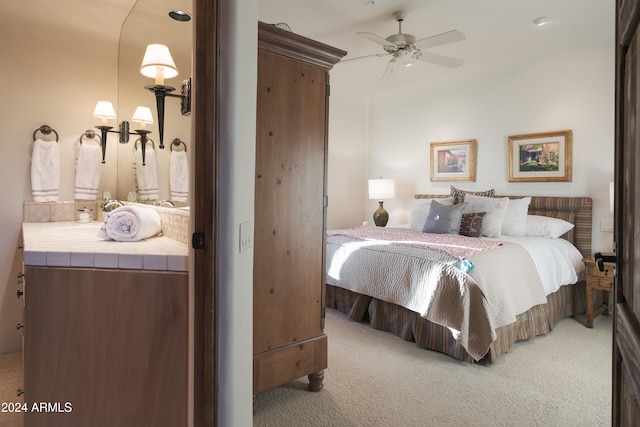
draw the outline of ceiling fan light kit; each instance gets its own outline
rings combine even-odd
[[[460,67],[463,63],[462,59],[455,58],[424,51],[426,49],[467,39],[465,35],[459,31],[454,30],[417,40],[413,35],[402,32],[402,23],[405,17],[405,13],[401,11],[393,12],[393,16],[398,23],[398,33],[384,38],[374,33],[366,32],[356,33],[364,38],[380,45],[383,47],[384,53],[375,54],[344,60],[344,62],[371,57],[391,56],[384,73],[383,78],[391,77],[395,74],[398,67],[393,66],[397,63],[400,63],[407,67],[413,65],[414,60],[452,68]]]
[[[547,17],[543,16],[542,17],[538,17],[533,20],[533,23],[538,26],[542,26],[548,23],[551,20]]]

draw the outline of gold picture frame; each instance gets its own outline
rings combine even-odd
[[[572,130],[564,130],[561,131],[508,136],[509,182],[572,182]]]
[[[476,139],[446,142],[434,142],[430,144],[430,177],[431,181],[466,181],[475,182],[476,178],[476,147],[477,143]]]

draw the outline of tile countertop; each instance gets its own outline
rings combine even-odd
[[[119,242],[101,239],[97,235],[102,222],[81,223],[70,221],[68,222],[24,222],[22,226],[24,249],[24,264],[31,266],[68,267],[122,269],[188,271],[188,247],[185,243],[163,236],[158,236],[135,242]]]

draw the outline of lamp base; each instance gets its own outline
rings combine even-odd
[[[383,201],[378,201],[379,205],[378,209],[374,212],[373,217],[374,222],[376,226],[384,227],[388,223],[389,217],[388,213],[383,207]]]

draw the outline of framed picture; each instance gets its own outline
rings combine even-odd
[[[430,177],[431,181],[475,181],[476,177],[476,139],[469,140],[448,142],[435,142],[430,144],[431,150],[431,156]]]
[[[508,140],[509,160],[509,182],[570,182],[572,178],[572,167],[571,163],[572,147],[572,129],[563,131],[509,136]]]

